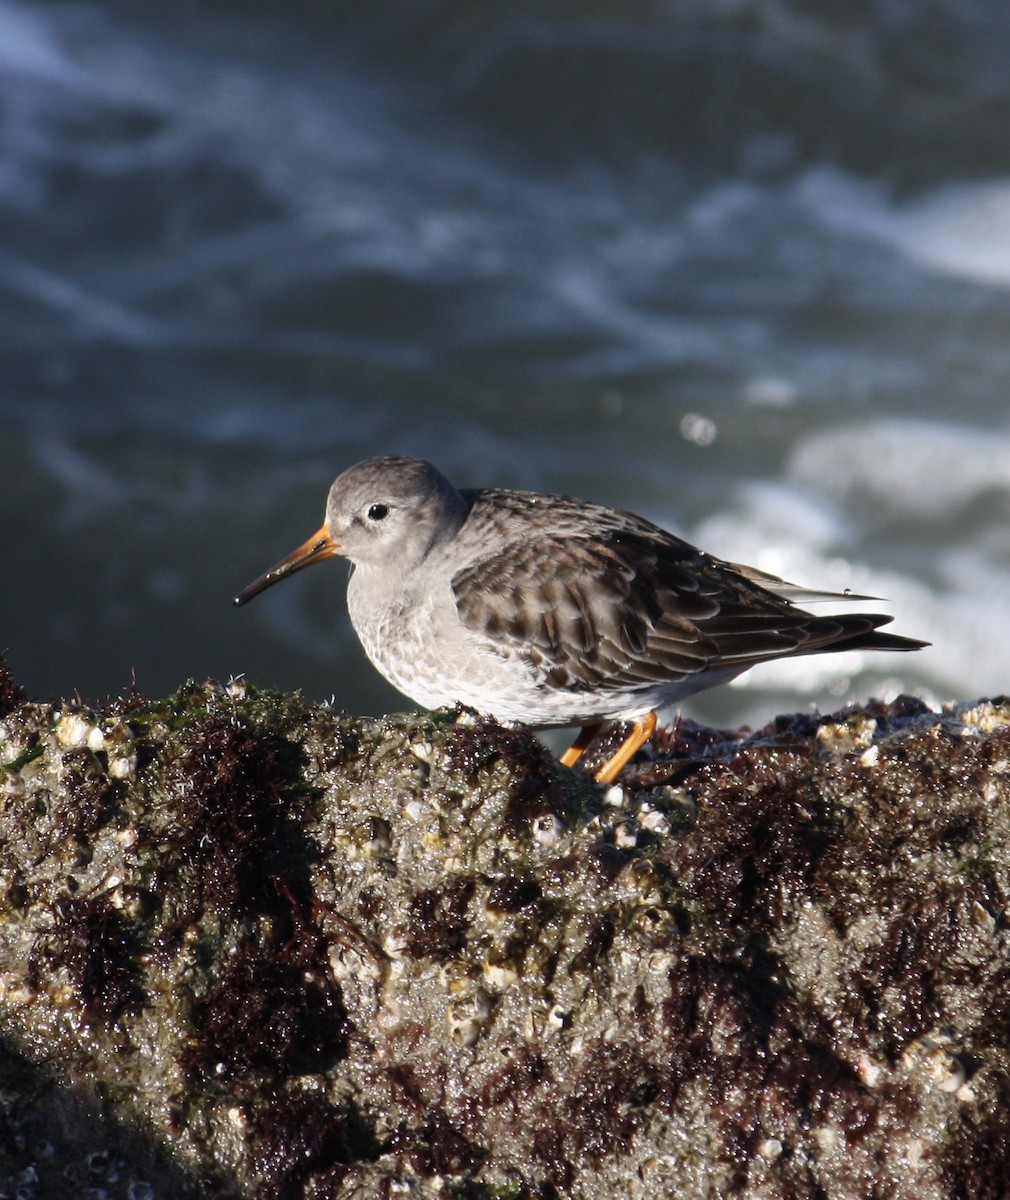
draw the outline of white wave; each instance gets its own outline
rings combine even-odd
[[[858,180],[835,170],[819,169],[806,172],[796,184],[795,197],[833,231],[867,236],[891,246],[913,262],[949,276],[1002,287],[1010,286],[1010,178],[946,184],[904,203],[891,203],[884,184]]]
[[[845,653],[784,660],[749,671],[732,684],[736,690],[793,693],[800,708],[851,697],[912,691],[932,702],[1006,692],[1010,683],[1010,641],[1003,636],[1010,593],[1010,537],[999,515],[1007,505],[998,505],[990,522],[978,514],[976,501],[998,488],[1010,502],[1010,436],[929,422],[873,421],[811,436],[798,445],[780,482],[735,488],[728,506],[690,531],[690,539],[721,556],[752,564],[805,586],[843,589],[887,599],[867,604],[844,602],[838,607],[893,613],[893,631],[932,642],[932,647],[913,654]],[[874,535],[874,523],[880,520],[893,540],[893,557]],[[937,518],[963,505],[966,516],[941,528]],[[917,532],[917,521],[929,525],[928,540]]]
[[[984,429],[941,420],[889,418],[830,428],[798,443],[789,460],[788,476],[795,484],[827,494],[840,502],[868,501],[885,506],[890,513],[908,515],[920,519],[949,516],[954,508],[964,506],[987,494],[1003,493],[1010,497],[1010,431],[998,428]]]
[[[25,6],[4,1],[0,6],[0,72],[21,74],[69,86],[77,86],[83,77],[62,49],[49,24],[40,18],[40,13]]]

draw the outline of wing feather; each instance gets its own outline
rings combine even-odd
[[[891,618],[881,613],[818,618],[791,602],[793,596],[823,597],[759,572],[724,562],[634,515],[554,497],[490,490],[474,494],[467,526],[474,557],[451,578],[458,614],[464,626],[481,636],[494,651],[506,657],[521,656],[543,685],[572,691],[648,689],[659,683],[676,683],[714,671],[740,671],[767,659],[831,648],[879,644],[901,649],[905,640],[872,632]]]

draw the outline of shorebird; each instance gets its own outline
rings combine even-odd
[[[234,601],[239,605],[295,572],[339,554],[352,562],[346,600],[352,624],[371,663],[398,689],[425,708],[465,704],[505,722],[523,722],[535,728],[580,726],[582,731],[560,762],[573,767],[606,722],[631,722],[623,744],[594,776],[609,784],[686,696],[729,681],[757,663],[784,657],[845,650],[915,651],[929,643],[877,630],[893,617],[879,613],[816,616],[796,603],[873,598],[809,590],[749,567],[718,559],[635,514],[563,496],[496,488],[456,489],[433,465],[415,458],[387,456],[361,462],[338,475],[329,492],[324,525],[309,539],[252,583]]]

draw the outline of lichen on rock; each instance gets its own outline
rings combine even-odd
[[[242,683],[188,685],[164,701],[134,696],[104,709],[30,702],[3,670],[0,682],[0,1194],[57,1195],[98,1186],[110,1197],[650,1197],[981,1197],[1002,1195],[1010,1152],[1010,702],[988,700],[935,713],[909,697],[828,716],[783,718],[757,733],[720,733],[681,722],[618,787],[602,789],[557,764],[531,733],[467,714],[357,719]]]

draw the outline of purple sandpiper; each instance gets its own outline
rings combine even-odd
[[[807,590],[752,568],[717,559],[637,515],[566,497],[497,488],[457,489],[432,465],[416,458],[389,456],[370,459],[343,471],[330,487],[323,527],[244,590],[234,602],[241,605],[266,588],[315,562],[340,554],[353,564],[346,597],[352,624],[371,662],[394,686],[425,708],[464,704],[506,722],[521,722],[537,728],[580,726],[582,732],[560,761],[573,767],[605,722],[633,723],[622,745],[595,776],[609,784],[685,696],[730,680],[754,665],[771,659],[839,650],[916,650],[929,643],[876,630],[893,619],[880,613],[815,616],[793,602],[872,598]]]

